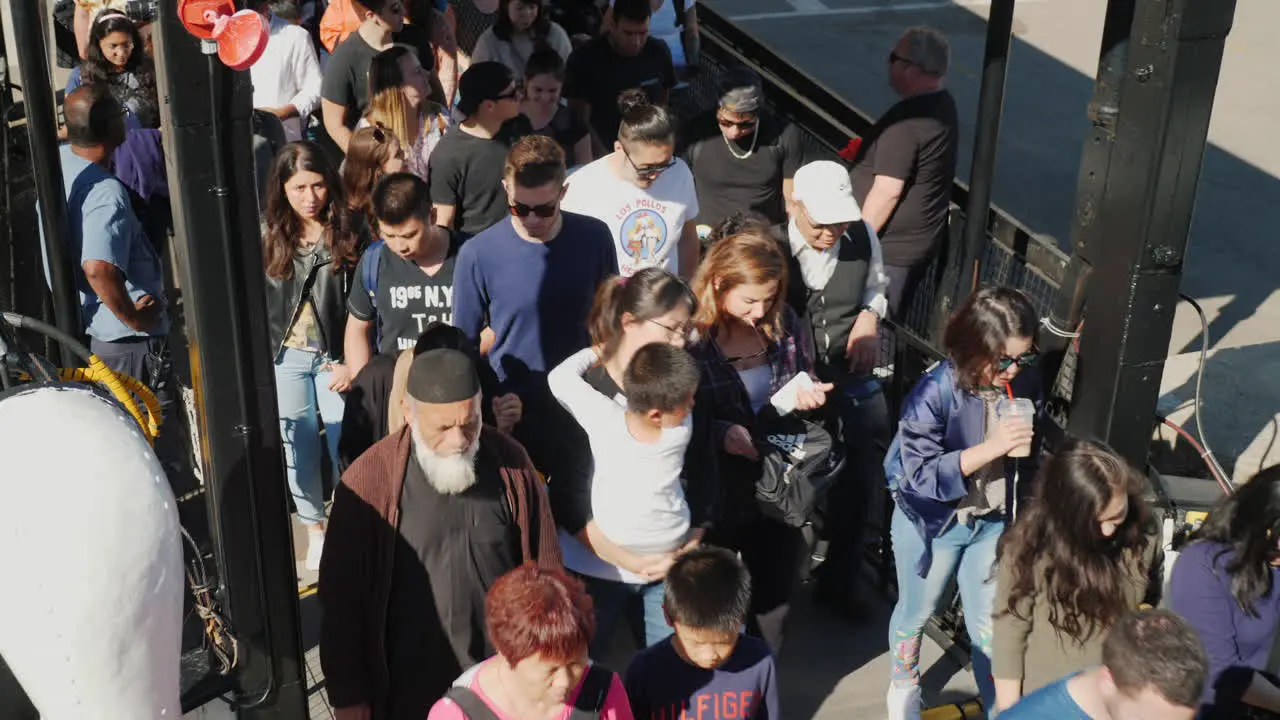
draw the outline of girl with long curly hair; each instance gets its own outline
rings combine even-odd
[[[1159,546],[1152,517],[1142,497],[1146,479],[1106,447],[1088,440],[1068,438],[1046,463],[1035,481],[1033,495],[1022,515],[1001,538],[997,548],[997,585],[994,609],[993,670],[998,709],[1004,711],[1025,694],[1100,662],[1104,638],[1118,619],[1144,602],[1155,603],[1158,594]]]
[[[280,149],[269,177],[262,239],[268,324],[274,356],[277,397],[289,487],[301,522],[307,527],[310,541],[305,563],[308,569],[318,569],[323,543],[325,517],[321,475],[322,450],[319,432],[321,420],[325,426],[328,456],[337,477],[337,452],[344,406],[341,394],[351,386],[351,372],[342,362],[347,297],[361,242],[351,228],[341,182],[322,150],[309,142],[294,142]]]
[[[107,85],[112,95],[126,111],[126,118],[138,127],[158,128],[160,124],[158,98],[154,65],[144,51],[143,39],[137,25],[122,11],[106,8],[93,19],[89,33],[85,61],[72,71],[65,89],[67,95],[81,86]]]

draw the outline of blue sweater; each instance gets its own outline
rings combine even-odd
[[[597,219],[565,212],[561,232],[547,243],[529,242],[517,235],[509,217],[471,238],[461,247],[454,272],[454,324],[478,347],[482,328],[491,327],[496,339],[487,357],[500,382],[500,392],[516,392],[528,403],[527,392],[547,399],[546,372],[591,343],[586,323],[598,285],[606,278],[617,274],[617,258],[608,226]]]
[[[1203,699],[1200,718],[1240,718],[1239,699],[1251,681],[1254,670],[1265,668],[1280,617],[1280,592],[1277,588],[1280,569],[1271,568],[1271,587],[1268,593],[1254,603],[1255,618],[1246,614],[1234,600],[1226,568],[1233,556],[1228,546],[1206,541],[1191,544],[1180,553],[1172,572],[1169,594],[1169,606],[1195,627],[1206,649],[1210,665],[1210,672]]]

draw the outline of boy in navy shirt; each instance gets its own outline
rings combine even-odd
[[[626,672],[624,683],[636,720],[717,720],[723,718],[746,720],[777,720],[779,716],[776,664],[765,641],[740,633],[750,608],[750,575],[739,559],[727,549],[703,546],[681,555],[669,569],[665,584],[664,613],[675,634],[637,654]]]

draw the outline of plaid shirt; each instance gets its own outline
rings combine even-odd
[[[694,339],[687,349],[699,363],[701,374],[700,396],[712,405],[717,445],[722,448],[724,435],[730,426],[736,424],[752,429],[755,418],[747,391],[736,368],[725,361],[725,357],[715,340],[710,335]],[[774,394],[793,377],[801,372],[813,372],[813,344],[804,325],[790,307],[784,307],[782,338],[767,345],[766,356],[771,373],[770,395]]]

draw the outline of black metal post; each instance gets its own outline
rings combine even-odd
[[[46,17],[39,12],[39,4],[31,0],[9,2],[22,86],[29,142],[47,264],[57,327],[73,337],[81,337],[80,305],[75,278],[75,259],[68,256],[66,203],[57,138],[57,126],[48,56],[44,41]],[[64,346],[59,346],[63,367],[77,367],[82,363]]]
[[[1224,46],[1234,15],[1236,0],[1145,0],[1134,15],[1114,131],[1114,141],[1091,228],[1079,240],[1094,265],[1085,295],[1089,323],[1081,343],[1069,428],[1074,433],[1102,438],[1140,468],[1146,463],[1193,208]]]
[[[175,243],[195,394],[211,538],[220,580],[218,598],[241,645],[234,703],[240,719],[303,720],[307,709],[294,556],[274,384],[273,352],[268,339],[251,141],[251,88],[247,72],[232,72],[202,50],[202,44],[187,33],[176,18],[175,3],[160,3],[156,50],[175,231]]]
[[[956,302],[965,297],[977,286],[981,255],[986,244],[986,230],[995,170],[1016,0],[993,0],[989,11],[975,139],[971,167],[968,199],[966,204],[962,251],[957,259],[959,272]]]

